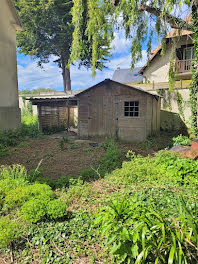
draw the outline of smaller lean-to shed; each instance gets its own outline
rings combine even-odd
[[[156,134],[160,129],[160,97],[143,90],[129,86],[107,79],[102,82],[77,94],[76,96],[78,100],[78,131],[79,137],[84,138],[103,136],[112,136],[124,141],[132,142],[143,141],[150,135]]]
[[[72,97],[68,97],[68,98],[63,97],[61,98],[28,98],[27,100],[31,101],[33,105],[37,105],[38,116],[39,130],[40,132],[59,131],[67,129],[71,127],[75,127],[77,124],[77,115],[78,110],[77,105],[77,100]]]

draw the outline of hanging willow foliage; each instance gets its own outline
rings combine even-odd
[[[126,38],[131,39],[131,69],[142,57],[142,51],[147,46],[147,57],[150,57],[152,37],[155,33],[158,39],[162,39],[162,48],[161,55],[164,55],[167,44],[166,34],[172,28],[178,29],[178,33],[182,30],[190,30],[196,33],[193,35],[195,48],[195,54],[194,65],[198,63],[198,43],[197,39],[198,33],[198,21],[197,16],[198,4],[198,0],[74,0],[74,5],[72,10],[73,18],[73,22],[75,29],[73,36],[73,49],[71,60],[74,61],[79,59],[83,52],[82,34],[84,33],[88,38],[92,52],[92,71],[94,76],[97,63],[99,63],[101,70],[104,65],[103,63],[105,57],[107,58],[110,54],[111,43],[114,36],[113,32],[117,29],[121,28],[125,30]],[[197,91],[197,81],[198,75],[197,70],[193,69],[193,81],[191,87],[191,108],[193,116],[193,128],[197,127],[196,107],[195,105],[197,100],[195,95]],[[181,10],[181,14],[184,7],[189,9],[192,15],[193,24],[186,21],[180,18],[177,11]],[[169,74],[171,87],[173,87],[175,78],[174,71],[174,59],[175,55],[172,51],[170,61],[171,61]],[[83,27],[87,27],[85,31],[83,31]]]

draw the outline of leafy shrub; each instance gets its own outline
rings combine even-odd
[[[43,219],[46,214],[47,210],[47,205],[49,201],[44,199],[45,197],[40,197],[33,199],[29,200],[23,204],[20,211],[20,215],[21,215],[23,220],[27,222],[34,223],[35,223]]]
[[[106,179],[114,184],[119,185],[119,184],[127,186],[128,184],[132,185],[137,183],[140,186],[144,185],[145,186],[157,185],[176,186],[174,185],[180,186],[184,184],[190,188],[195,189],[198,183],[198,162],[190,159],[182,158],[178,156],[173,153],[165,151],[160,151],[156,156],[156,158],[149,157],[144,157],[140,155],[136,155],[130,151],[128,155],[132,159],[128,162],[123,162],[121,169],[117,169],[112,172],[111,175],[107,176]]]
[[[198,184],[198,161],[193,160],[191,159],[183,158],[173,153],[165,151],[161,151],[156,155],[155,164],[169,172],[175,177],[179,176],[178,179],[180,181],[187,184],[191,183]]]
[[[43,199],[46,197],[37,197],[39,198],[32,199],[24,203],[21,208],[20,213],[21,216],[24,221],[31,223],[35,223],[49,216],[49,218],[54,219],[58,219],[63,218],[66,214],[66,203],[62,201],[58,200],[52,200],[50,201],[46,199],[47,200]]]
[[[38,168],[35,170],[31,170],[28,175],[28,181],[31,183],[37,183],[49,185],[53,190],[56,186],[56,182],[53,179],[42,176],[42,170],[40,167],[38,170]]]
[[[105,177],[103,176],[107,173],[109,173],[115,169],[121,167],[122,163],[122,153],[115,144],[116,143],[112,140],[108,138],[107,138],[105,143],[104,145],[105,153],[104,157],[101,158],[100,162],[99,173],[101,177]]]
[[[2,197],[2,198],[6,196],[8,192],[18,187],[19,187],[27,185],[27,181],[26,181],[23,179],[3,179],[5,180],[0,180],[0,197]]]
[[[18,239],[20,237],[21,233],[21,225],[15,221],[13,221],[7,217],[1,217],[0,220],[0,248],[4,248],[10,246],[10,244],[14,242],[14,240]]]
[[[169,215],[169,218],[165,213],[169,208],[168,200],[164,200],[166,211],[157,209],[155,205],[159,201],[154,199],[151,203],[146,202],[148,195],[139,195],[122,200],[119,198],[114,199],[110,204],[100,211],[99,215],[96,215],[95,224],[100,226],[99,233],[107,238],[105,242],[109,249],[113,259],[113,263],[192,263],[196,263],[198,259],[196,252],[196,247],[198,240],[197,234],[198,230],[197,219],[197,213],[196,206],[193,201],[189,206],[182,198],[179,200],[175,197],[176,200],[178,200],[174,216]]]
[[[36,178],[35,183],[44,184],[48,185],[53,189],[55,189],[56,185],[56,181],[50,178],[44,177],[45,176],[40,176]]]
[[[81,176],[82,180],[83,180],[98,179],[99,177],[99,176],[94,169],[91,168],[85,169],[81,172]]]
[[[181,135],[176,136],[178,137],[173,137],[172,139],[174,147],[175,146],[179,145],[183,145],[190,146],[191,144],[191,140],[187,137],[180,134]]]
[[[56,181],[56,188],[60,188],[69,187],[70,180],[74,178],[73,176],[62,176],[57,180]]]
[[[20,130],[21,137],[23,138],[25,137],[38,138],[42,137],[42,135],[38,130],[38,118],[39,117],[28,114],[29,115],[22,115],[21,120],[22,122]]]
[[[63,218],[66,214],[66,203],[62,201],[58,200],[53,200],[49,202],[47,206],[47,213],[50,218],[53,219]]]
[[[52,190],[51,191],[51,187],[45,184],[32,184],[34,185],[20,186],[8,192],[5,198],[5,204],[10,208],[18,207],[23,205],[24,203],[25,202],[34,199],[38,198],[37,199],[48,201],[51,200],[54,196],[54,194]]]

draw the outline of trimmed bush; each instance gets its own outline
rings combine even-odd
[[[55,219],[62,218],[66,215],[66,203],[60,200],[53,200],[49,202],[47,206],[47,214],[51,219]]]
[[[24,202],[28,201],[34,198],[38,198],[41,200],[49,201],[50,200],[53,198],[54,198],[54,194],[52,190],[51,191],[51,187],[45,184],[32,184],[34,185],[21,186],[16,188],[16,189],[9,191],[5,198],[5,203],[6,203],[8,207],[12,208],[15,207],[22,206]]]
[[[44,218],[45,214],[46,215],[48,200],[40,199],[44,197],[40,197],[37,199],[32,199],[24,203],[21,208],[20,213],[20,214],[22,218],[25,222],[35,223],[39,221]]]

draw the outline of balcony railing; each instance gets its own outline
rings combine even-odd
[[[188,60],[177,60],[175,63],[175,71],[179,73],[181,73],[190,72],[192,64],[192,59]]]

